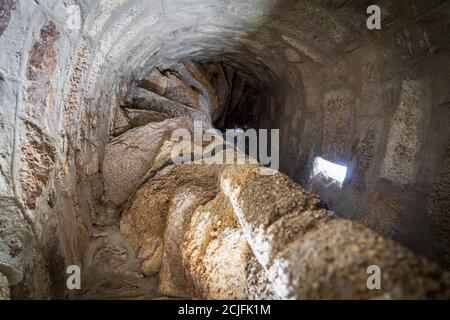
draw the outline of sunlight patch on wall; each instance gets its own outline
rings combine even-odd
[[[321,174],[327,178],[334,180],[341,188],[347,173],[347,167],[342,165],[336,164],[332,162],[326,160],[320,157],[316,157],[314,160],[313,167],[311,175],[311,178],[313,178],[320,174]]]

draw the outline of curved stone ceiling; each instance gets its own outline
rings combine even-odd
[[[344,217],[358,220],[444,266],[449,266],[448,167],[450,156],[449,112],[450,50],[450,7],[446,1],[383,1],[383,27],[381,31],[371,31],[365,28],[367,1],[226,0],[222,1],[144,0],[61,1],[51,0],[28,1],[0,0],[1,9],[0,22],[0,132],[3,142],[0,146],[0,204],[8,222],[6,245],[0,244],[0,269],[14,285],[22,281],[26,267],[37,256],[44,261],[49,257],[59,257],[49,268],[57,269],[67,262],[78,262],[86,250],[89,226],[94,213],[107,209],[98,207],[96,202],[101,196],[101,163],[105,144],[109,141],[114,119],[114,110],[122,104],[132,82],[156,67],[165,68],[184,60],[225,62],[234,67],[266,97],[267,107],[263,110],[259,127],[281,129],[281,169],[297,182],[320,195],[331,209]],[[347,175],[341,187],[310,176],[317,156],[347,167]],[[40,270],[27,282],[58,283],[51,273]],[[48,288],[35,291],[35,296],[49,296]],[[29,158],[38,159],[37,165]]]

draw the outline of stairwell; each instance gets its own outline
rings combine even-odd
[[[0,0],[0,299],[449,299],[449,201],[450,117],[448,84],[450,71],[449,23],[450,5],[445,1],[382,1],[383,29],[370,31],[366,26],[366,1],[303,1],[118,0],[110,1]],[[225,153],[203,154],[203,150],[229,144],[221,138],[228,129],[252,129],[280,129],[280,169],[275,171],[258,164],[222,164]],[[205,129],[217,129],[220,135],[211,141],[179,140],[176,132],[195,132],[197,122]],[[70,290],[66,284],[68,266],[81,268],[81,290]],[[339,182],[317,168],[320,160],[343,168],[344,175]],[[369,290],[367,282],[370,265],[381,269],[381,290]],[[234,157],[250,162],[247,150],[230,149]],[[174,162],[173,150],[186,151],[183,163]]]

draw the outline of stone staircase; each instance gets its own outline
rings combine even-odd
[[[144,77],[135,81],[122,106],[116,110],[111,142],[105,148],[102,172],[105,192],[103,198],[105,209],[102,223],[88,248],[84,261],[83,288],[79,298],[136,299],[179,298],[212,299],[301,299],[450,298],[450,276],[432,264],[359,224],[336,217],[318,197],[306,191],[279,172],[268,176],[260,165],[232,165],[192,163],[172,164],[169,156],[178,143],[170,137],[176,129],[193,130],[193,121],[201,121],[204,129],[215,127],[223,129],[229,126],[229,118],[239,118],[256,100],[250,84],[232,68],[219,63],[202,65],[187,61],[163,70],[154,69]],[[381,267],[382,290],[367,289],[367,268],[370,264]]]

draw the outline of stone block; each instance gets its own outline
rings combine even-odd
[[[397,232],[402,220],[406,214],[406,211],[404,205],[381,193],[375,193],[372,197],[368,206],[364,213],[357,219],[363,224],[376,231],[380,234],[386,237],[393,238]]]
[[[138,186],[145,174],[151,167],[164,141],[169,140],[173,131],[180,128],[190,128],[191,122],[185,118],[179,118],[177,119],[169,119],[162,122],[155,123],[150,123],[144,126],[133,129],[115,138],[105,147],[105,151],[102,170],[105,188],[104,201],[110,201],[116,205],[121,205],[132,193]]]
[[[346,90],[328,92],[325,96],[323,106],[323,118],[322,141],[321,149],[322,151],[322,157],[329,161],[341,163],[344,162],[349,135],[351,132],[353,121],[353,102],[351,93]]]
[[[421,131],[425,115],[424,94],[424,84],[418,80],[411,80],[407,81],[403,81],[401,95],[399,104],[391,121],[385,155],[382,164],[380,176],[397,186],[405,186],[413,182],[417,173],[417,157],[420,151],[422,140]]]

